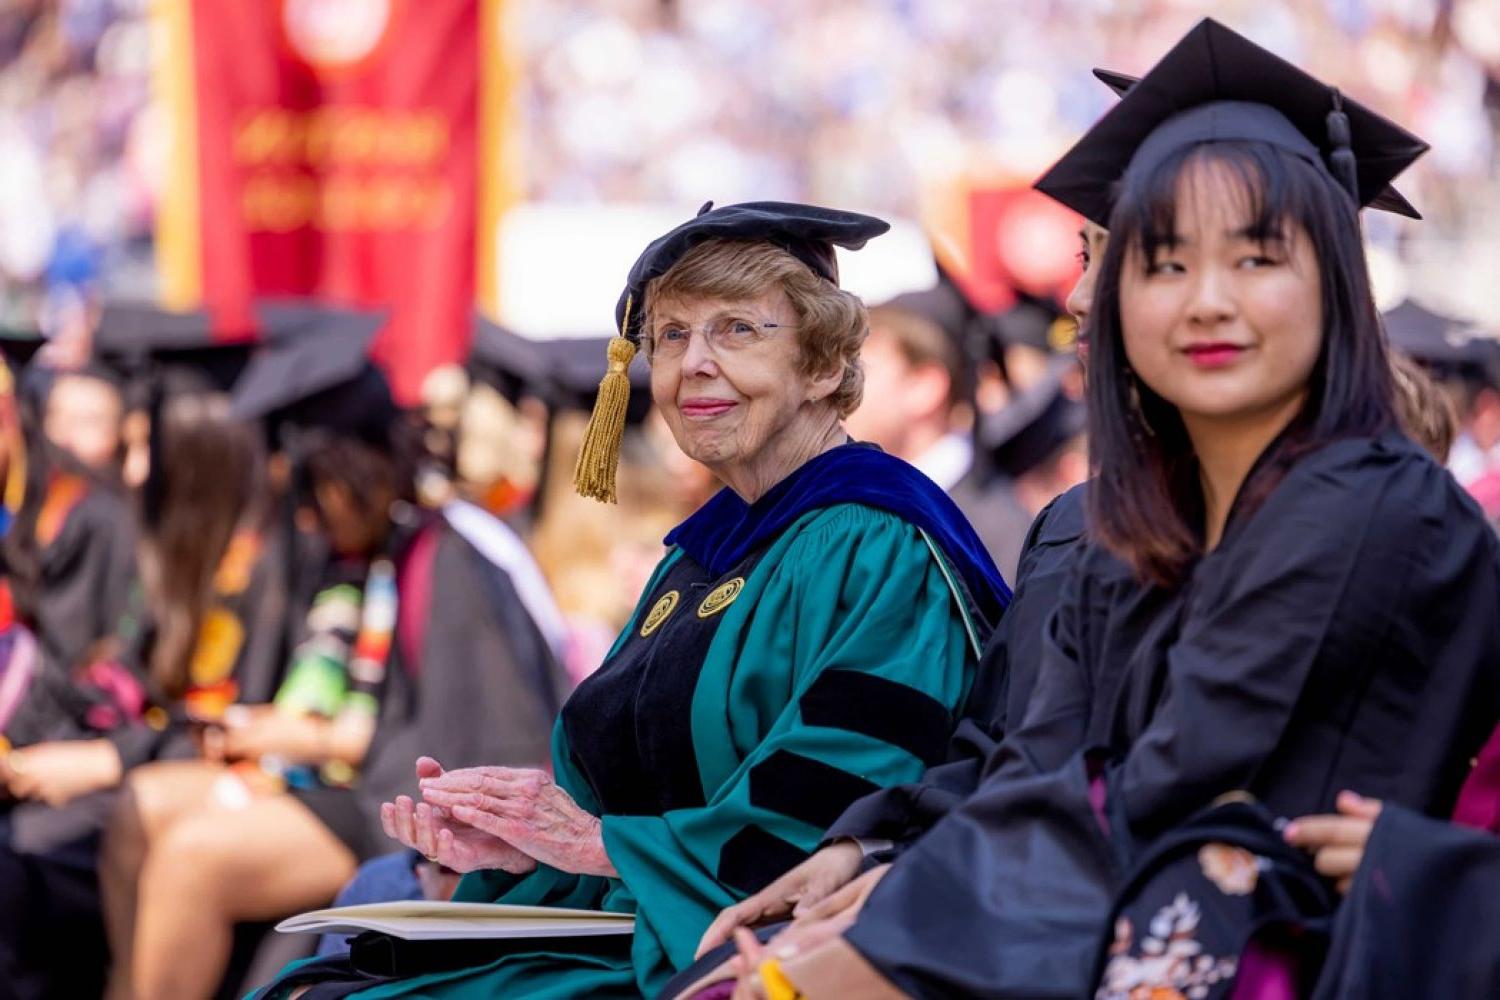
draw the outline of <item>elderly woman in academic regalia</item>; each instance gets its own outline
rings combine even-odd
[[[858,353],[867,329],[863,305],[838,287],[834,245],[856,249],[888,227],[869,217],[799,205],[756,203],[706,210],[649,246],[631,272],[617,315],[621,330],[579,464],[579,489],[600,499],[611,496],[629,362],[639,342],[649,363],[653,398],[683,451],[712,468],[727,487],[667,537],[669,548],[606,662],[566,704],[554,737],[554,778],[535,770],[477,768],[448,772],[430,758],[419,762],[423,803],[400,798],[384,810],[388,833],[450,867],[469,872],[456,899],[598,908],[636,913],[634,940],[512,949],[425,971],[422,951],[391,943],[407,976],[387,979],[360,969],[361,953],[291,969],[263,995],[286,996],[302,984],[338,982],[363,996],[634,996],[655,994],[673,971],[686,965],[713,915],[808,855],[842,808],[875,787],[913,779],[940,754],[971,681],[979,647],[1010,595],[970,526],[940,489],[905,463],[849,440],[840,423],[862,394]]]

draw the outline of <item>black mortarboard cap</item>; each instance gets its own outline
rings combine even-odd
[[[539,343],[518,334],[477,313],[467,366],[472,378],[490,385],[510,402],[515,404],[522,396],[533,395],[548,401],[550,378],[548,361]],[[597,386],[597,353],[592,360],[591,381]]]
[[[1376,197],[1369,202],[1369,206],[1413,218],[1420,218],[1420,214],[1401,193],[1392,186],[1388,185]],[[1123,97],[1141,78],[1097,67],[1091,73],[1119,96]],[[1427,144],[1422,143],[1424,151]]]
[[[256,345],[252,340],[221,341],[208,314],[202,311],[171,312],[146,303],[112,302],[104,306],[94,333],[92,347],[96,362],[128,379],[143,380],[157,374],[175,380],[186,372],[190,376],[183,386],[198,378],[204,387],[228,392],[243,371]]]
[[[858,251],[870,239],[888,232],[890,224],[870,216],[810,205],[769,201],[737,204],[714,208],[712,202],[705,203],[696,216],[649,244],[632,267],[616,309],[616,329],[633,342],[639,338],[644,288],[650,280],[664,274],[696,245],[712,239],[766,241],[783,248],[823,278],[838,284],[838,276],[835,246]]]
[[[1146,75],[1129,87],[1118,103],[1035,184],[1038,189],[1097,223],[1107,227],[1115,183],[1136,171],[1148,171],[1182,146],[1218,141],[1253,140],[1269,143],[1315,165],[1364,205],[1419,218],[1407,201],[1389,188],[1389,182],[1429,148],[1425,142],[1302,70],[1211,19],[1204,19],[1184,36]],[[1108,72],[1100,78],[1118,90],[1126,78]]]
[[[259,308],[266,327],[276,331],[267,344],[253,356],[234,388],[232,412],[242,419],[266,418],[283,427],[321,428],[379,443],[387,441],[391,424],[398,415],[386,377],[369,361],[369,346],[386,319],[384,314],[288,305],[276,305]]]
[[[986,453],[993,468],[1013,478],[1023,475],[1051,457],[1058,449],[1084,432],[1086,411],[1082,403],[1067,394],[1061,376],[1073,362],[1060,359],[1053,362],[1039,381],[1012,399],[1005,407],[981,420],[976,437],[978,445]]]
[[[998,337],[1004,345],[1021,345],[1051,354],[1072,354],[1076,338],[1076,323],[1049,300],[1023,296],[1009,309],[993,318],[993,324]]]
[[[28,365],[40,349],[47,343],[47,339],[39,331],[31,330],[0,329],[0,354],[13,373],[18,373]]]
[[[939,281],[929,288],[901,293],[883,304],[884,308],[900,310],[919,317],[935,325],[969,356],[968,344],[977,312],[952,282],[940,276]]]
[[[1408,299],[1382,316],[1382,324],[1393,347],[1441,375],[1477,379],[1500,388],[1500,341],[1475,324],[1436,312]]]
[[[562,338],[534,342],[547,368],[547,402],[553,409],[587,411],[593,406],[599,389],[597,359],[607,348],[609,338],[590,337],[586,338]],[[626,370],[631,390],[626,409],[627,422],[633,424],[643,421],[651,406],[649,367],[642,361],[636,360]]]

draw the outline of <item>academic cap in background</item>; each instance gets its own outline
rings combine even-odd
[[[987,316],[975,308],[952,279],[939,266],[937,283],[929,288],[902,293],[882,304],[880,308],[898,310],[920,318],[936,326],[957,348],[960,362],[964,369],[963,394],[971,403],[977,380],[976,374],[982,362],[993,357],[991,331]],[[1003,366],[1003,358],[998,361]]]
[[[1049,354],[1071,354],[1075,352],[1077,324],[1052,301],[1023,295],[1011,308],[993,318],[992,326],[1001,344],[1025,346]]]
[[[491,386],[512,404],[528,394],[549,402],[550,375],[547,360],[537,342],[522,336],[480,314],[476,314],[467,367],[471,379]]]
[[[575,471],[575,487],[581,495],[608,502],[615,500],[615,476],[630,394],[629,367],[640,338],[646,284],[665,273],[695,246],[713,239],[769,242],[791,254],[821,277],[837,285],[838,275],[835,246],[855,251],[890,228],[886,222],[870,216],[809,205],[778,202],[751,202],[715,208],[710,201],[691,219],[650,243],[632,266],[616,309],[616,336],[607,343],[608,370],[599,385],[594,411],[583,441]]]
[[[568,410],[588,412],[594,407],[600,388],[597,367],[597,359],[601,351],[607,349],[610,337],[585,337],[581,338],[561,338],[535,342],[546,364],[548,376],[546,401],[555,410]],[[626,404],[626,422],[633,425],[641,423],[649,412],[651,404],[649,366],[642,360],[637,360],[626,368],[631,392]]]
[[[1408,298],[1381,317],[1390,345],[1441,376],[1478,380],[1500,389],[1500,340],[1474,324],[1433,311]]]
[[[177,386],[190,386],[197,379],[202,387],[228,393],[245,368],[256,346],[253,341],[220,342],[206,311],[179,312],[166,310],[144,303],[112,302],[104,305],[92,339],[94,361],[112,370],[131,383],[139,385],[148,381],[165,382]]]
[[[1429,148],[1421,139],[1281,58],[1207,17],[1189,31],[1145,76],[1130,84],[1127,76],[1106,71],[1095,74],[1118,92],[1128,85],[1121,99],[1035,184],[1038,189],[1100,225],[1107,227],[1117,181],[1149,171],[1183,146],[1225,141],[1258,139],[1312,163],[1360,204],[1420,219],[1415,209],[1388,184]]]
[[[977,445],[988,457],[991,467],[1012,478],[1017,478],[1034,469],[1053,455],[1064,445],[1084,432],[1086,412],[1083,404],[1067,395],[1062,382],[1063,373],[1075,362],[1058,358],[1050,364],[1044,376],[1035,384],[1016,396],[1002,409],[981,419],[976,435]]]
[[[353,338],[364,351],[372,334],[383,321],[383,314],[329,306],[298,299],[262,299],[255,304],[256,328],[242,331],[217,330],[210,314],[203,310],[169,311],[148,303],[114,302],[105,304],[92,340],[95,359],[125,377],[137,377],[149,374],[195,372],[220,391],[230,391],[256,355],[272,347],[305,337],[329,337],[330,346],[341,338]]]
[[[552,411],[590,411],[599,389],[597,359],[608,344],[610,337],[559,338],[535,341],[483,317],[478,317],[467,366],[473,379],[490,386],[513,404],[527,396],[538,399]],[[632,424],[643,420],[650,407],[649,394],[631,394],[627,415]],[[649,372],[643,361],[631,364],[628,373],[632,390],[649,390]]]
[[[47,339],[39,331],[4,328],[0,328],[0,354],[13,375],[17,375],[28,366],[39,350],[47,343]]]
[[[386,320],[384,314],[292,306],[264,314],[267,324],[278,331],[251,359],[234,387],[232,413],[243,419],[266,419],[284,434],[287,430],[322,429],[382,445],[389,441],[390,429],[400,414],[392,398],[388,381],[369,359],[369,345]]]

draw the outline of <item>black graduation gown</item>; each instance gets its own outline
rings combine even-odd
[[[1036,682],[1046,621],[1056,607],[1073,549],[1085,534],[1086,485],[1079,485],[1058,497],[1039,513],[1027,534],[1011,602],[983,653],[964,715],[952,736],[944,762],[928,769],[919,782],[881,789],[854,802],[827,831],[824,843],[843,837],[892,841],[898,851],[913,842],[978,788],[984,762],[1006,733],[1009,720],[1020,721]]]
[[[977,533],[1005,580],[1017,580],[1021,555],[1034,518],[1017,498],[1010,478],[989,469],[982,463],[977,463],[962,479],[947,492]]]
[[[1040,676],[1024,722],[992,755],[980,790],[904,854],[872,895],[846,939],[885,975],[918,996],[1062,997],[1084,992],[1104,918],[1124,869],[1139,846],[1230,790],[1248,790],[1279,816],[1331,812],[1336,792],[1348,787],[1437,816],[1450,812],[1470,759],[1500,716],[1500,635],[1493,618],[1500,601],[1500,544],[1452,477],[1394,431],[1378,438],[1339,441],[1301,458],[1256,511],[1232,515],[1222,542],[1176,591],[1140,586],[1110,554],[1095,546],[1078,547],[1058,612],[1049,627]]]
[[[1453,1000],[1487,1000],[1500,994],[1500,840],[1490,833],[1459,827],[1388,803],[1374,826],[1353,885],[1336,918],[1330,952],[1314,996],[1316,1000],[1405,1000],[1416,997],[1441,997]]]
[[[69,513],[59,535],[43,550],[41,588],[37,611],[37,634],[47,652],[68,667],[79,662],[92,644],[112,634],[127,603],[135,572],[135,535],[132,517],[122,497],[101,487],[92,487]]]
[[[72,673],[98,642],[113,635],[129,603],[135,580],[135,537],[133,519],[122,498],[103,487],[89,486],[67,515],[57,535],[43,549],[33,625],[41,656],[39,669],[14,717],[7,726],[4,734],[15,746],[79,734],[78,719],[91,703],[74,686]]]
[[[306,618],[307,607],[292,600],[286,590],[287,542],[282,532],[273,532],[267,537],[245,590],[219,601],[240,622],[245,636],[236,656],[232,675],[237,687],[237,702],[248,705],[270,703],[286,668],[289,653],[287,617]],[[158,695],[153,699],[167,714],[169,721],[164,729],[138,721],[103,734],[115,745],[125,771],[157,759],[178,759],[198,756],[197,746],[192,737],[185,708]],[[148,622],[132,655],[144,678],[153,630]]]
[[[379,805],[399,795],[418,795],[414,766],[418,756],[431,755],[449,769],[488,764],[543,768],[549,762],[552,725],[567,691],[567,676],[521,601],[508,573],[487,559],[444,520],[437,517],[425,530],[434,534],[426,601],[413,592],[411,580],[400,581],[400,623],[387,670],[378,723],[358,781],[351,793],[359,827],[348,844],[362,859],[392,849],[380,826]],[[405,623],[411,615],[419,616],[415,628]],[[415,656],[406,640],[415,637]]]

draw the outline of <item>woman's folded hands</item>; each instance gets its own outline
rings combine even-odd
[[[425,756],[416,763],[422,802],[402,796],[382,806],[382,825],[389,836],[453,870],[499,869],[518,875],[529,871],[541,863],[569,873],[616,877],[617,873],[604,851],[600,819],[584,810],[542,770],[485,766],[445,771],[438,762]]]

